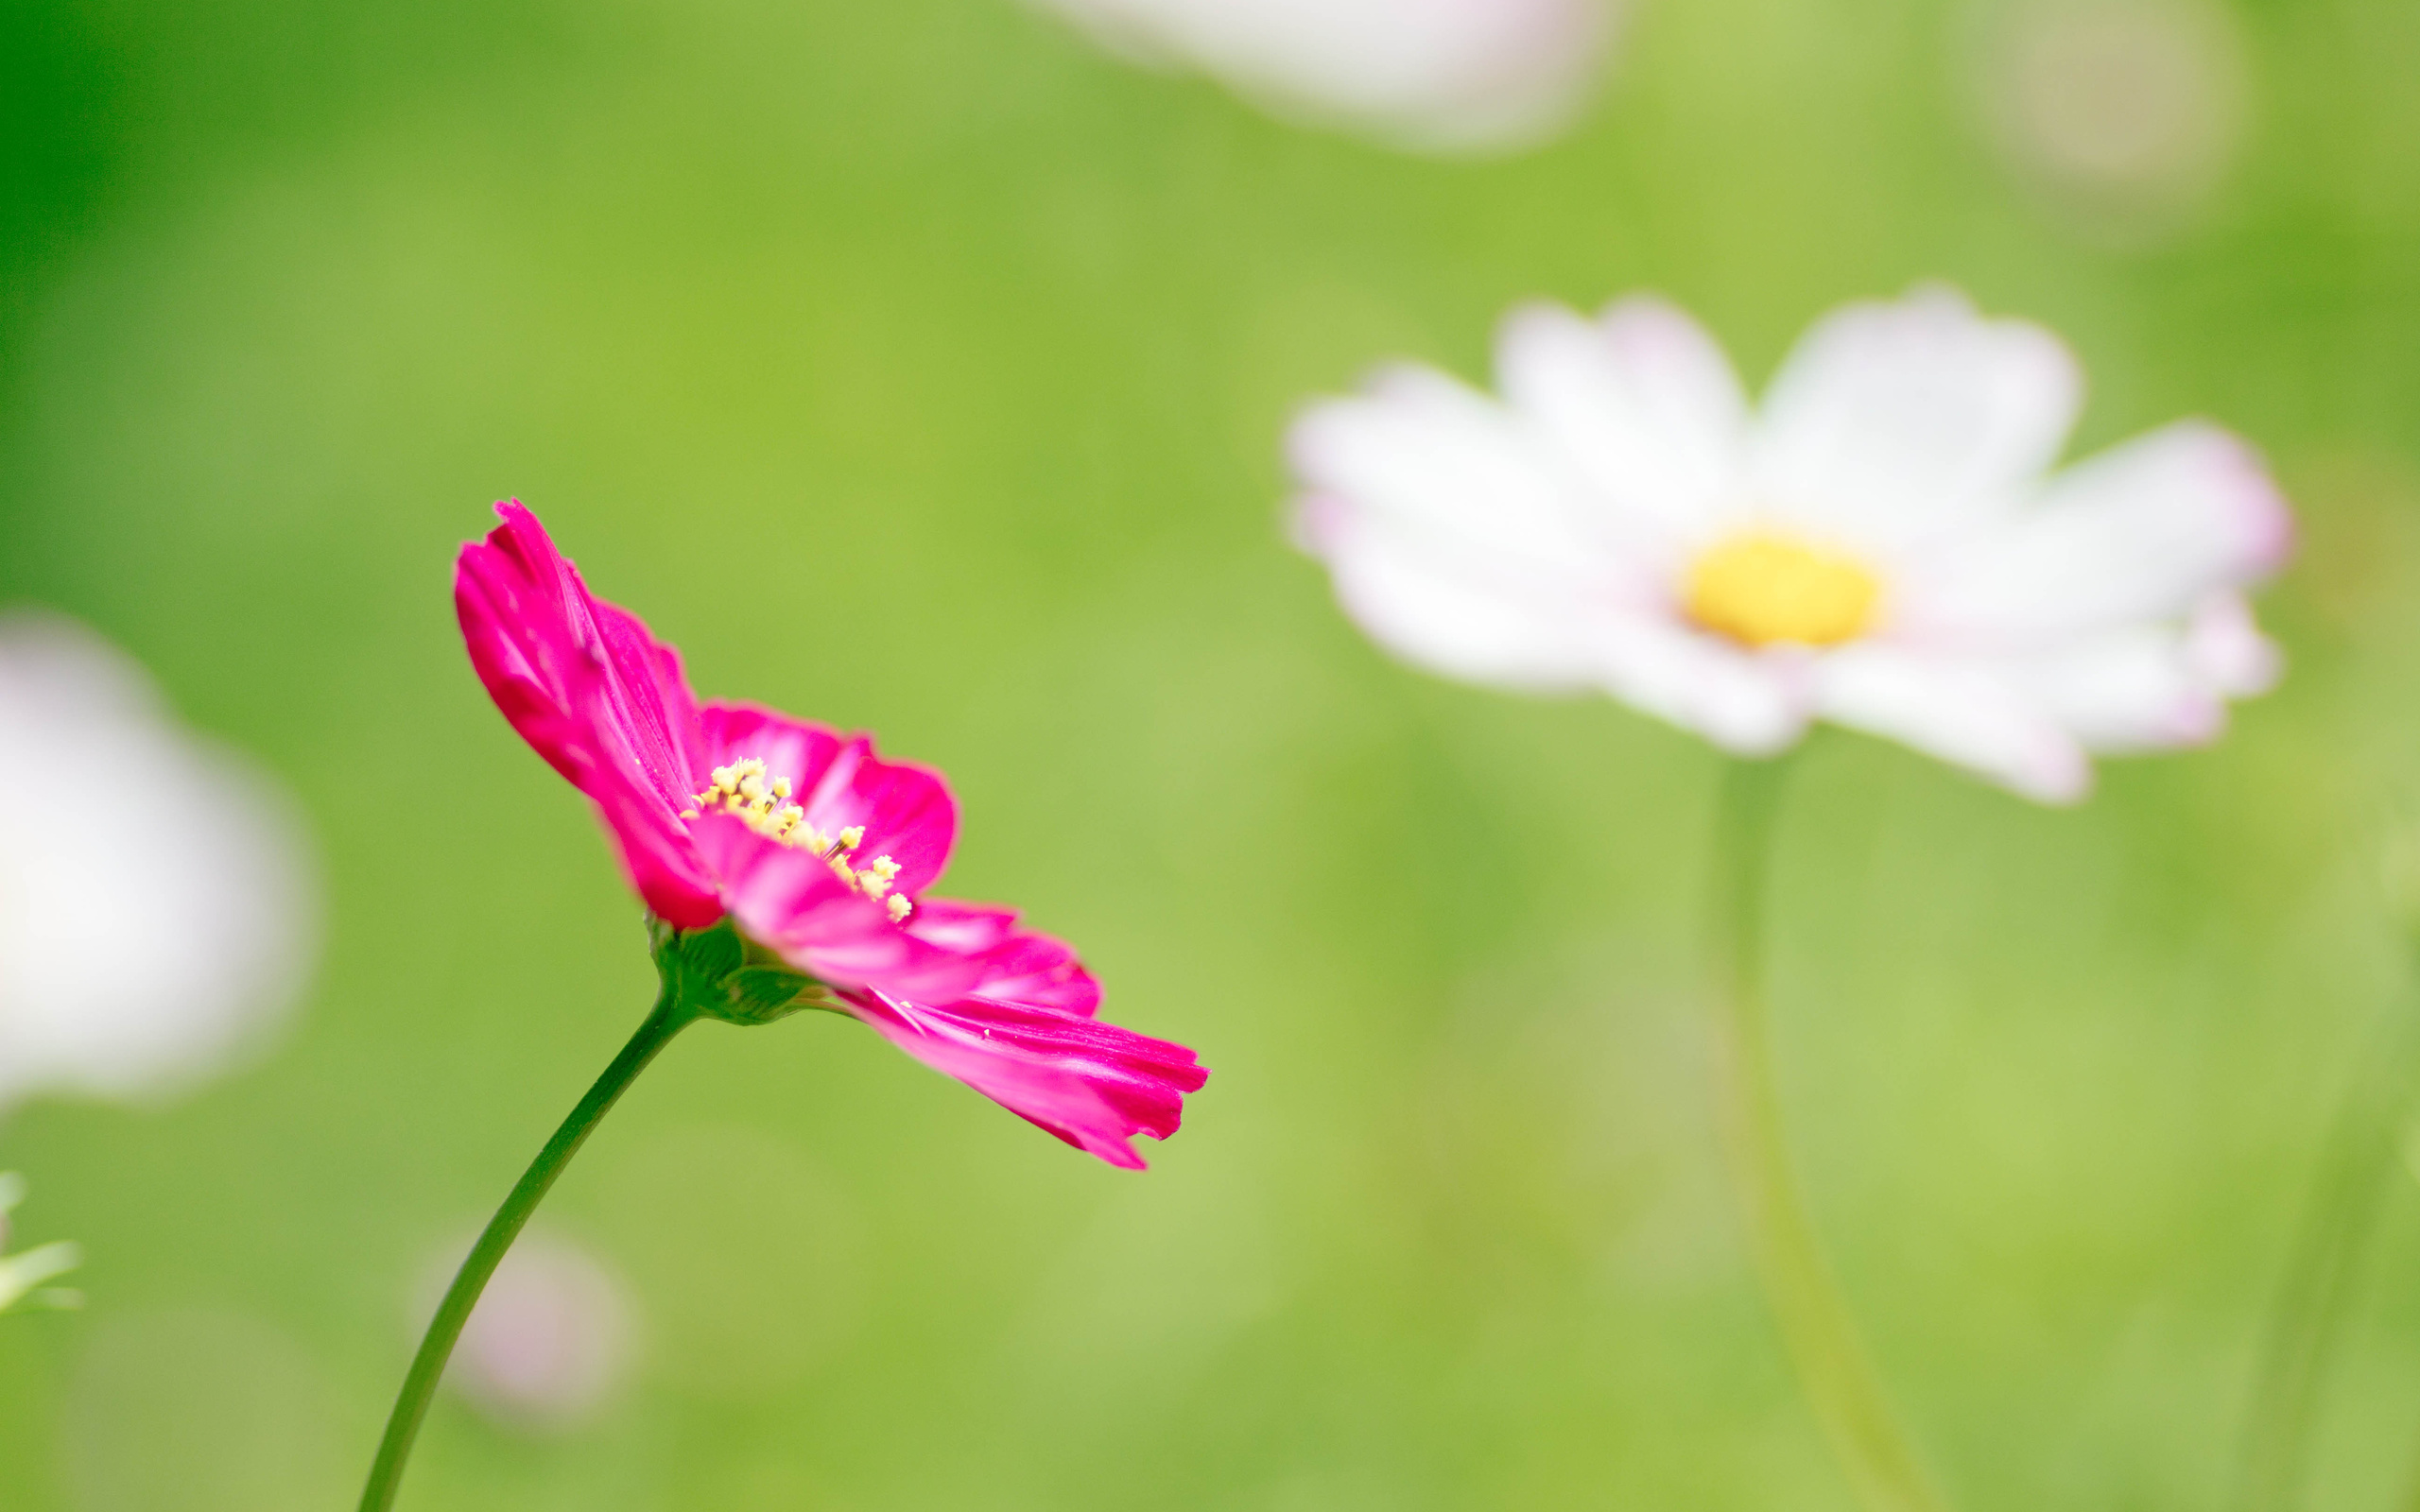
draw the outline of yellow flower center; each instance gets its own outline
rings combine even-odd
[[[721,812],[739,818],[753,830],[786,846],[809,850],[823,858],[841,881],[870,899],[884,902],[893,921],[904,920],[914,905],[907,896],[890,893],[900,866],[887,854],[853,867],[850,857],[863,842],[863,828],[853,826],[828,836],[807,822],[804,809],[789,801],[793,789],[787,779],[768,779],[766,763],[752,756],[711,770],[711,785],[692,798],[694,807],[681,811],[683,819],[695,819],[703,813]]]
[[[1856,638],[1869,627],[1883,587],[1878,577],[1859,561],[1774,532],[1754,529],[1732,536],[1703,552],[1690,566],[1685,582],[1685,611],[1701,626],[1753,648],[1785,642],[1818,646],[1835,645]]]

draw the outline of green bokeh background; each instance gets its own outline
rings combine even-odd
[[[463,663],[446,594],[451,552],[504,493],[531,501],[596,583],[684,648],[698,686],[856,726],[952,774],[968,818],[950,891],[1013,900],[1087,951],[1120,1022],[1198,1046],[1217,1075],[1144,1177],[1088,1161],[835,1019],[685,1037],[595,1140],[544,1214],[630,1280],[649,1342],[632,1386],[589,1428],[532,1441],[441,1402],[404,1498],[418,1512],[1209,1508],[1243,1512],[1849,1507],[1761,1311],[1715,1161],[1689,951],[1715,756],[1607,701],[1533,702],[1434,681],[1383,660],[1281,539],[1276,437],[1291,405],[1393,352],[1482,375],[1491,324],[1512,301],[1660,288],[1697,310],[1758,376],[1824,307],[1939,275],[2068,335],[2093,379],[2085,448],[2188,412],[2213,415],[2268,449],[2306,522],[2302,559],[2263,605],[2292,672],[2211,751],[2113,765],[2085,808],[2040,811],[1901,750],[1841,735],[1814,744],[1784,829],[1774,901],[1783,1085],[1817,1213],[1909,1417],[1960,1503],[1982,1510],[2211,1507],[2221,1498],[2259,1326],[2330,1108],[2400,976],[2369,858],[2420,748],[2420,15],[2406,0],[2238,2],[2252,108],[2232,173],[2194,215],[2121,236],[2041,195],[1996,152],[1975,85],[1990,12],[1924,0],[1658,0],[1634,17],[1604,103],[1562,145],[1496,163],[1424,162],[1272,122],[1204,83],[1129,70],[1006,0],[26,1],[0,18],[0,595],[74,612],[145,659],[192,723],[253,753],[295,788],[320,840],[329,922],[315,989],[271,1057],[163,1109],[36,1103],[0,1124],[0,1162],[33,1178],[20,1237],[84,1241],[89,1311],[0,1325],[0,1506],[10,1512],[284,1512],[347,1505],[408,1349],[406,1297],[432,1250],[474,1228],[649,1001],[640,921],[583,808],[503,727]],[[2397,1506],[2420,1443],[2420,1201],[2395,1191],[2327,1394],[2311,1504]]]

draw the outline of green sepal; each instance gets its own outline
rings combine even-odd
[[[796,971],[740,936],[728,918],[704,930],[680,932],[658,918],[648,921],[651,949],[666,999],[690,1014],[742,1025],[768,1024],[804,1009],[838,1007],[826,984]]]
[[[767,1023],[805,1008],[831,1005],[822,984],[785,967],[750,966],[738,970],[723,980],[732,1007],[727,1016],[735,1022]]]

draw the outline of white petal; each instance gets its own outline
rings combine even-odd
[[[1517,561],[1473,551],[1451,551],[1341,497],[1314,495],[1299,505],[1295,530],[1303,547],[1330,566],[1340,601],[1350,618],[1376,642],[1413,663],[1461,679],[1530,691],[1565,692],[1596,687],[1739,754],[1769,754],[1803,734],[1808,702],[1802,657],[1755,656],[1611,595],[1577,593],[1564,581],[1533,574]]]
[[[2256,454],[2238,438],[2207,423],[2187,421],[2165,427],[2078,465],[2054,478],[2039,502],[2009,521],[1941,546],[1909,564],[1894,586],[1893,624],[1897,632],[1987,648],[2035,646],[2132,622],[2184,617],[2217,593],[2256,581],[2281,563],[2290,549],[2291,515]]]
[[[2214,690],[2229,697],[2250,696],[2270,691],[2283,672],[2283,658],[2277,647],[2260,632],[2241,593],[2223,593],[2213,595],[2198,608],[2187,626],[2185,650],[2193,673]]]
[[[1984,775],[2030,798],[2053,804],[2077,801],[2089,790],[2090,765],[2079,743],[2013,682],[1971,662],[1928,659],[1899,647],[1869,643],[1822,656],[1815,669],[1818,705],[1824,717],[1890,738]]]
[[[2225,706],[2221,692],[2203,675],[2182,631],[2168,627],[2134,627],[2050,654],[2009,664],[2002,672],[2032,702],[2090,749],[2114,753],[2154,750],[2202,745],[2215,738],[2225,726]]]
[[[1652,523],[1658,536],[1678,542],[1702,542],[1743,499],[1748,418],[1746,395],[1722,351],[1685,313],[1659,299],[1634,298],[1614,304],[1594,323],[1562,307],[1540,304],[1518,310],[1505,323],[1498,341],[1498,375],[1508,400],[1569,456],[1607,507]]]
[[[1483,551],[1456,553],[1402,528],[1363,506],[1342,497],[1313,495],[1299,504],[1295,533],[1305,549],[1330,566],[1340,604],[1352,620],[1379,644],[1415,664],[1459,679],[1536,691],[1574,690],[1590,684],[1596,659],[1565,606],[1568,598],[1560,581],[1537,578],[1517,561]]]
[[[1958,293],[1932,287],[1894,303],[1854,304],[1821,320],[1789,355],[1765,399],[1757,452],[1757,480],[1773,513],[1818,534],[1883,551],[1990,516],[2050,466],[2073,423],[2082,389],[2074,360],[2054,335],[2028,322],[1983,319]]]
[[[1634,612],[1603,615],[1595,626],[1594,642],[1600,653],[1600,678],[1607,690],[1635,707],[1695,732],[1735,755],[1769,756],[1802,737],[1808,718],[1809,696],[1805,659],[1789,653],[1755,655],[1666,619]]]
[[[1583,487],[1550,449],[1488,397],[1431,369],[1407,366],[1385,370],[1360,396],[1317,403],[1289,430],[1288,447],[1294,472],[1308,493],[1342,498],[1383,518],[1392,529],[1459,554],[1470,552],[1577,582],[1622,576],[1644,584],[1644,568],[1585,500]]]
[[[2227,698],[2256,695],[2273,684],[2279,669],[2278,653],[2255,626],[2239,594],[2222,593],[2202,605],[2184,626],[2137,624],[2007,664],[2007,675],[2053,717],[2093,750],[2111,752],[2159,750],[2205,744],[2223,731]]]

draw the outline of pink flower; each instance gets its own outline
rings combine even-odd
[[[674,650],[658,643],[632,613],[594,597],[533,514],[515,501],[496,506],[504,523],[459,555],[456,602],[474,666],[507,719],[549,764],[593,801],[634,886],[657,919],[687,937],[730,921],[749,949],[811,979],[790,1005],[831,1007],[853,1015],[917,1059],[961,1081],[1069,1143],[1122,1167],[1144,1166],[1128,1141],[1138,1132],[1164,1140],[1180,1125],[1183,1098],[1207,1079],[1191,1051],[1098,1021],[1098,985],[1063,941],[1018,930],[1012,910],[925,896],[946,866],[957,825],[956,801],[938,772],[876,757],[872,742],[749,704],[697,703]],[[751,975],[735,955],[729,981]],[[782,972],[784,999],[802,986]]]

